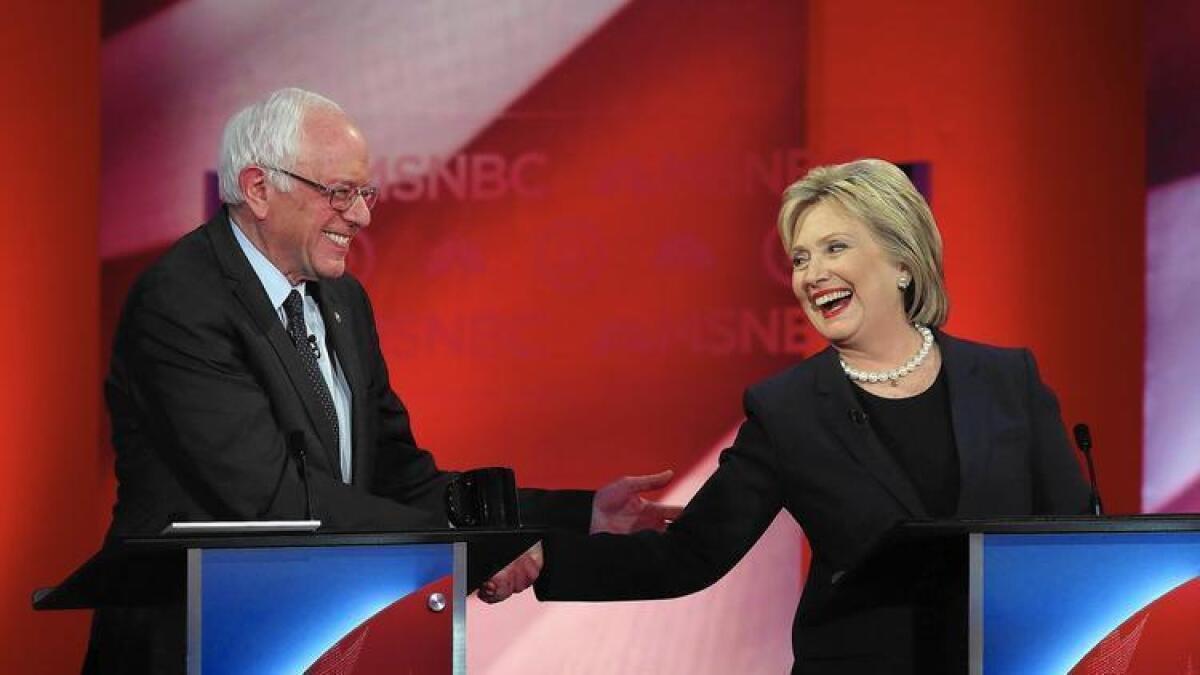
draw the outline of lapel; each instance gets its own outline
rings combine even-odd
[[[368,444],[363,442],[365,432],[366,388],[358,343],[351,327],[352,323],[347,304],[342,292],[342,286],[333,282],[322,282],[310,285],[318,302],[324,323],[329,344],[346,379],[351,392],[351,442],[353,483],[359,484],[365,477],[363,470],[368,464],[362,455]]]
[[[829,348],[813,358],[816,371],[815,384],[822,421],[834,434],[845,450],[877,481],[885,488],[914,519],[925,519],[929,517],[912,483],[888,452],[867,422],[856,422],[854,412],[861,412],[861,407],[852,389],[853,385],[842,371],[834,349]]]
[[[204,226],[213,246],[216,257],[223,273],[231,283],[232,292],[253,320],[258,330],[266,339],[280,360],[284,371],[308,415],[311,429],[320,440],[324,453],[324,460],[334,475],[340,475],[340,465],[337,460],[338,450],[333,434],[325,420],[315,393],[307,379],[302,361],[260,282],[233,235],[226,211],[222,211]]]
[[[988,403],[991,397],[984,378],[980,377],[976,354],[965,343],[939,331],[935,333],[941,351],[948,384],[952,426],[960,464],[960,494],[957,515],[968,515],[980,512],[981,505],[974,502],[975,498],[988,494],[984,488],[989,448]]]

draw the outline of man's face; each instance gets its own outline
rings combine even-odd
[[[333,209],[328,197],[313,187],[293,179],[290,193],[270,189],[268,214],[260,228],[264,253],[285,275],[292,284],[340,277],[345,271],[345,261],[351,241],[360,228],[370,224],[370,211],[359,197],[344,212]],[[358,187],[367,183],[369,176],[367,147],[361,132],[341,113],[325,110],[313,110],[305,116],[300,151],[295,166],[282,168],[330,187]]]

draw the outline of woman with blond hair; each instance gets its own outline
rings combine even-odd
[[[941,238],[926,202],[899,168],[882,160],[869,159],[815,169],[785,191],[778,222],[781,239],[793,265],[793,290],[813,326],[830,344],[828,349],[748,389],[744,397],[745,419],[732,446],[723,452],[719,467],[666,532],[641,532],[630,535],[550,535],[543,543],[535,592],[542,600],[620,600],[674,597],[694,592],[715,582],[745,554],[782,508],[797,520],[810,542],[813,558],[793,627],[794,673],[915,673],[937,610],[902,592],[849,592],[835,586],[842,574],[858,565],[884,533],[901,521],[1086,513],[1089,493],[1067,441],[1055,396],[1041,381],[1031,352],[973,343],[941,332],[949,307],[943,280]],[[499,577],[481,591],[483,599],[497,600],[533,581],[533,572],[521,578]],[[941,660],[935,672],[951,667]]]

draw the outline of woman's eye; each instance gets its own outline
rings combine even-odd
[[[847,245],[841,242],[832,242],[828,247],[828,251],[831,253],[839,253],[846,249]]]
[[[792,265],[794,269],[802,269],[807,266],[808,260],[807,256],[795,255],[792,258]]]

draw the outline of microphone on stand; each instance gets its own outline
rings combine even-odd
[[[1089,427],[1085,424],[1081,423],[1075,425],[1073,429],[1074,440],[1078,449],[1085,458],[1091,489],[1090,501],[1093,515],[1103,515],[1103,509],[1091,453],[1092,441]]]

